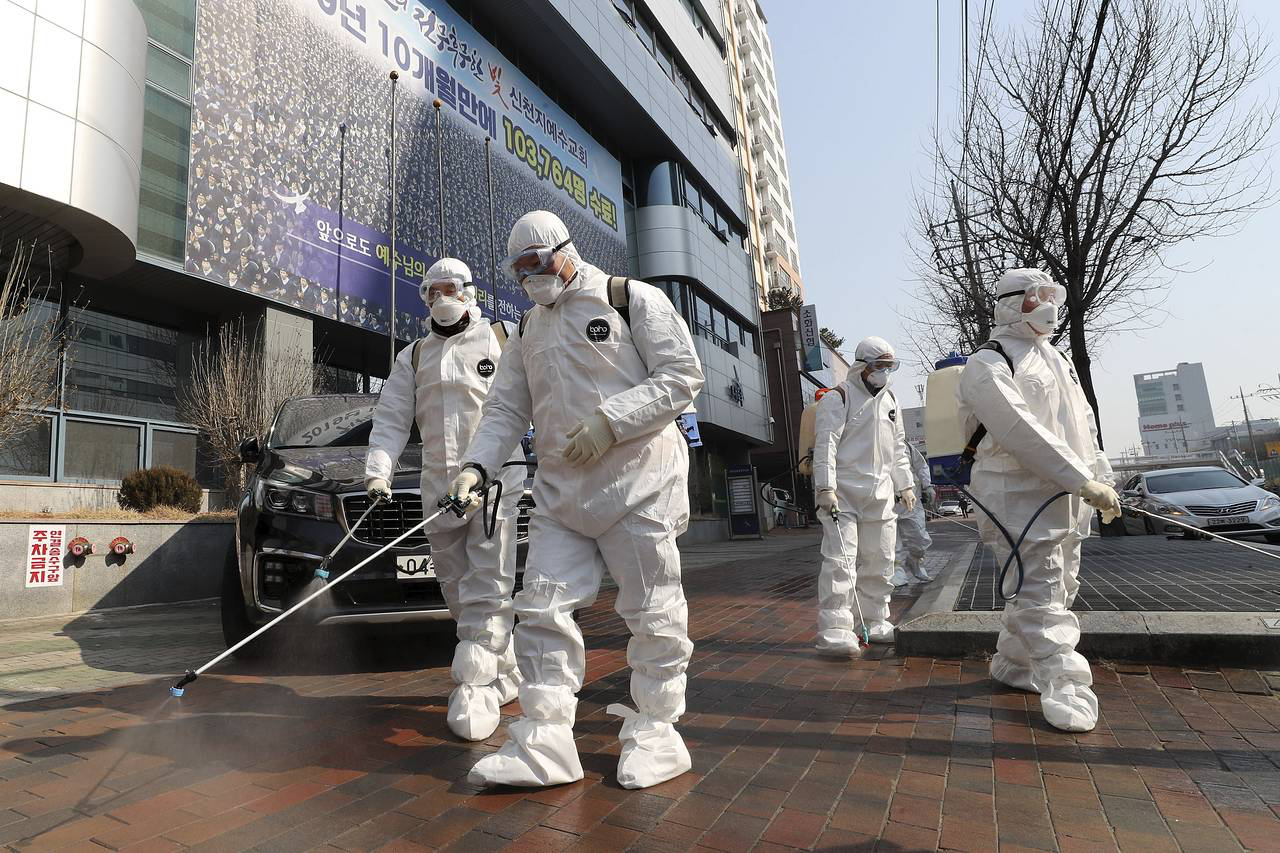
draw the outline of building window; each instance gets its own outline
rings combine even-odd
[[[1180,412],[1185,411],[1185,408],[1183,404],[1178,404],[1176,408]]]
[[[150,40],[165,47],[181,56],[191,59],[193,56],[196,25],[196,0],[134,0],[143,15]]]
[[[655,47],[656,41],[654,31],[644,17],[640,17],[637,21],[636,32],[642,44],[651,55],[655,55]]]
[[[121,481],[123,477],[139,468],[142,430],[139,426],[91,421],[68,420],[66,430],[66,447],[62,473],[66,479],[96,481]]]
[[[183,259],[186,228],[187,185],[189,162],[191,106],[148,84],[145,97],[144,133],[141,172],[138,236],[139,248],[161,257],[179,261]]]
[[[67,407],[72,410],[104,413],[177,422],[177,387],[179,379],[179,348],[190,343],[192,337],[177,331],[84,309],[76,309],[69,316],[66,393]]]
[[[164,465],[179,469],[195,476],[197,469],[197,435],[193,432],[184,432],[156,429],[152,431],[150,462],[151,467]]]
[[[26,478],[52,478],[52,457],[53,417],[41,417],[37,425],[0,449],[0,476]]]
[[[145,20],[149,38],[146,67],[147,84],[145,93],[138,236],[139,249],[175,261],[183,260],[186,229],[187,178],[190,155],[191,91],[191,64],[193,55],[196,19],[195,0],[138,0],[137,4]]]

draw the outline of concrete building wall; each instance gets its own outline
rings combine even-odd
[[[66,564],[61,586],[26,588],[24,555],[28,544],[29,521],[0,522],[0,582],[0,619],[57,615],[102,608],[194,600],[218,596],[225,555],[232,541],[235,525],[231,522],[193,522],[182,524],[166,522],[125,523],[111,521],[65,522],[66,542],[83,535],[100,551],[83,559],[80,565]],[[135,553],[121,559],[104,556],[111,538],[125,536],[135,545]]]
[[[712,134],[640,42],[632,29],[608,0],[551,0],[551,4],[563,16],[563,21],[598,57],[635,100],[655,121],[669,140],[726,206],[745,221],[738,165],[731,148],[722,136]],[[712,44],[697,34],[686,13],[674,7],[660,19],[665,34],[675,43],[687,46],[691,53],[685,59],[718,110],[722,110],[726,121],[731,115],[723,67],[717,73],[712,65],[723,62]],[[662,8],[668,4],[653,1]]]
[[[141,14],[131,0],[46,0],[40,3],[0,0],[0,128],[0,204],[44,219],[68,233],[79,246],[71,259],[77,272],[101,277],[121,271],[133,262],[136,252],[147,37]]]

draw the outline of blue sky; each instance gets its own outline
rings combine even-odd
[[[774,51],[803,277],[808,301],[817,303],[820,322],[846,337],[850,352],[858,340],[873,333],[900,345],[906,340],[903,317],[915,288],[908,245],[913,188],[933,178],[929,143],[935,115],[935,3],[922,0],[888,3],[821,0],[762,0]],[[1243,420],[1240,402],[1229,397],[1280,383],[1280,292],[1274,248],[1280,238],[1280,205],[1259,213],[1237,234],[1186,243],[1168,258],[1195,270],[1174,277],[1159,327],[1111,337],[1093,356],[1107,449],[1112,456],[1139,441],[1132,374],[1172,368],[1180,361],[1203,362],[1218,425]],[[940,77],[943,124],[956,102],[960,65],[958,0],[942,0]],[[1271,37],[1280,31],[1280,5],[1266,0],[1242,0],[1240,9]],[[1034,4],[1028,0],[999,0],[999,27],[1019,26]],[[893,378],[902,401],[919,405],[914,387],[924,379],[913,367],[905,366]],[[1280,89],[1280,44],[1269,55],[1275,63],[1258,94],[1275,96]],[[1280,401],[1249,399],[1250,417],[1280,417]],[[982,3],[969,3],[974,17]]]

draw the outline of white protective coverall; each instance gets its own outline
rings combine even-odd
[[[524,682],[518,691],[523,717],[509,726],[509,738],[498,752],[479,761],[468,778],[475,784],[554,785],[584,777],[571,731],[586,665],[583,639],[572,613],[593,603],[606,569],[619,587],[615,607],[632,633],[627,652],[635,710],[611,704],[608,712],[624,717],[617,780],[626,788],[648,787],[685,772],[691,766],[688,751],[673,725],[685,710],[686,671],[692,650],[676,538],[688,525],[688,448],[674,420],[691,405],[704,379],[688,328],[667,297],[659,289],[638,281],[630,283],[629,324],[610,306],[607,274],[583,262],[572,242],[563,248],[578,270],[552,306],[536,305],[525,315],[524,328],[512,336],[466,460],[490,472],[533,423],[539,464],[524,586],[516,598],[515,649]],[[577,468],[565,461],[566,435],[582,420],[597,414],[605,416],[617,441],[596,463]],[[513,254],[532,246],[557,246],[570,236],[556,215],[536,210],[515,222],[508,247]]]
[[[1075,649],[1080,635],[1078,618],[1069,609],[1078,591],[1081,542],[1088,536],[1092,509],[1076,495],[1091,479],[1110,484],[1114,479],[1109,463],[1098,445],[1095,418],[1068,360],[1022,319],[1022,284],[1053,281],[1040,270],[1007,271],[997,285],[997,295],[1019,291],[996,302],[994,338],[1012,361],[1013,371],[999,352],[980,350],[970,357],[960,376],[958,398],[967,436],[981,423],[989,430],[978,449],[971,477],[973,493],[1015,536],[1041,504],[1058,492],[1068,491],[1041,513],[1020,548],[1025,574],[1020,594],[1003,609],[1002,628],[990,667],[992,677],[1006,685],[1040,693],[1043,715],[1055,728],[1086,732],[1096,724],[1098,709],[1089,664]],[[998,566],[1009,557],[1009,546],[985,514],[977,514],[983,541],[994,550]]]
[[[458,641],[451,670],[456,687],[449,696],[447,722],[453,732],[466,740],[483,740],[491,735],[500,721],[499,707],[515,699],[519,678],[510,641],[514,616],[512,601],[516,564],[515,519],[527,469],[521,465],[501,469],[503,491],[492,539],[485,536],[483,512],[477,510],[464,519],[446,512],[426,527],[436,574],[449,611],[456,621]],[[465,328],[447,337],[436,330],[401,351],[378,399],[366,462],[366,481],[376,478],[390,481],[416,418],[422,440],[421,494],[426,512],[434,511],[433,504],[460,470],[462,450],[469,444],[502,356],[502,348],[488,320],[472,304]],[[413,347],[420,347],[417,376],[412,369]],[[446,260],[461,266],[461,262],[445,258],[428,272],[428,280]]]
[[[915,448],[908,443],[907,448],[917,495],[921,498],[909,512],[900,503],[895,509],[897,520],[894,586],[914,582],[926,582],[931,579],[923,565],[923,560],[932,541],[926,525],[926,496],[933,492],[927,459]]]
[[[828,512],[818,511],[823,532],[819,595],[817,648],[824,652],[855,655],[859,649],[855,630],[865,627],[872,641],[891,642],[895,628],[888,620],[894,562],[895,526],[894,504],[897,494],[912,486],[912,475],[906,452],[905,434],[895,395],[885,386],[873,394],[862,379],[861,364],[856,362],[846,381],[818,401],[813,470],[815,493],[834,489],[838,502],[838,520],[833,520]],[[855,585],[864,625],[855,622]],[[872,337],[881,353],[892,353],[888,343]]]

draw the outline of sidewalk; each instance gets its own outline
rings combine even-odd
[[[167,699],[167,686],[191,658],[168,670],[166,639],[203,644],[209,625],[182,615],[179,627],[152,632],[135,668],[153,677],[124,686],[6,702],[0,709],[0,844],[16,849],[382,850],[974,850],[1280,850],[1280,700],[1255,672],[1229,669],[1198,671],[1094,662],[1103,717],[1094,733],[1074,736],[1052,730],[1040,719],[1037,697],[994,685],[980,660],[899,659],[885,646],[847,664],[811,654],[817,557],[814,534],[783,534],[751,548],[689,549],[687,585],[695,650],[682,731],[694,757],[694,771],[654,789],[624,792],[614,782],[619,721],[602,711],[609,702],[626,700],[625,631],[607,590],[581,620],[590,655],[575,731],[587,779],[553,789],[479,791],[463,781],[473,761],[502,742],[502,731],[486,744],[460,744],[443,725],[451,644],[446,636],[388,640],[367,648],[330,639],[249,668],[238,665],[204,676],[179,700]],[[961,538],[944,533],[938,552],[964,548]],[[11,638],[12,623],[0,627],[0,642]],[[895,596],[896,614],[912,602]]]

